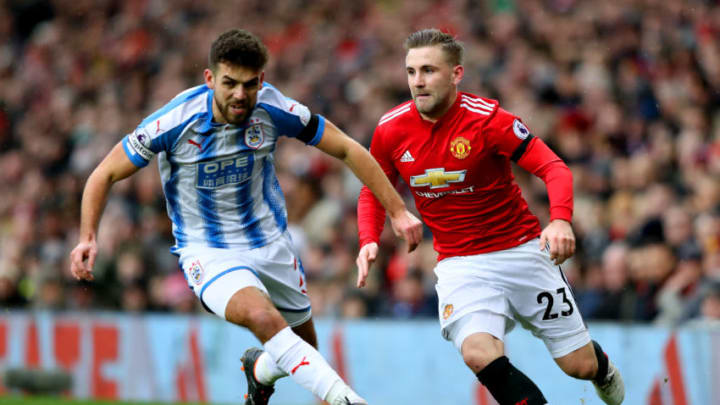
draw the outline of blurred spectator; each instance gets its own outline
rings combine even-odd
[[[390,292],[390,298],[384,304],[380,311],[380,316],[386,316],[405,319],[421,317],[437,317],[438,305],[436,294],[429,294],[425,292],[423,276],[422,272],[418,270],[411,270],[403,277],[395,281]]]
[[[678,261],[677,266],[673,273],[662,286],[657,298],[660,312],[655,320],[657,324],[676,325],[686,316],[691,302],[697,299],[700,282],[702,274],[702,252],[695,244],[684,244],[677,253]]]
[[[701,305],[701,319],[707,322],[711,322],[716,324],[720,324],[720,286],[716,283],[703,297]]]
[[[715,282],[707,288],[701,296],[700,307],[700,311],[697,317],[692,319],[691,322],[693,325],[712,326],[716,326],[720,325],[720,282]]]
[[[630,321],[635,319],[634,308],[635,293],[630,282],[629,268],[629,250],[626,245],[617,242],[606,248],[602,258],[600,287],[596,293],[599,297],[595,306],[586,311],[582,308],[584,315],[589,319]]]
[[[364,294],[356,289],[348,289],[344,295],[341,304],[341,312],[340,316],[343,318],[350,319],[363,318],[368,316],[369,312],[367,298]]]
[[[197,70],[208,62],[204,50],[217,34],[237,24],[261,36],[272,55],[264,78],[333,120],[363,144],[368,146],[377,120],[389,108],[409,98],[404,70],[402,41],[418,28],[437,27],[454,33],[466,46],[466,70],[461,89],[499,99],[504,108],[528,119],[526,124],[566,160],[575,175],[575,226],[578,251],[567,271],[578,291],[578,303],[588,319],[651,321],[678,324],[714,307],[705,292],[720,273],[720,4],[699,0],[599,2],[526,0],[506,3],[457,0],[410,2],[355,1],[339,7],[337,0],[267,2],[260,0],[212,2],[152,0],[139,2],[38,0],[0,2],[0,235],[0,302],[6,307],[202,311],[187,298],[189,291],[168,248],[172,243],[157,171],[153,167],[115,186],[100,228],[96,281],[88,285],[70,280],[65,256],[76,242],[82,187],[91,169],[124,134],[178,91],[203,81]],[[289,226],[307,274],[316,316],[435,316],[432,268],[435,261],[429,234],[417,252],[407,256],[386,230],[379,259],[361,296],[344,292],[354,287],[357,240],[354,216],[358,185],[340,164],[293,140],[282,140],[276,148],[277,174],[287,199]],[[516,177],[532,210],[547,223],[547,198],[540,180],[518,169]],[[407,185],[400,186],[411,205]]]

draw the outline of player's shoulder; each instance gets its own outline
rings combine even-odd
[[[477,119],[485,120],[495,116],[498,111],[502,110],[499,106],[499,101],[492,99],[478,96],[471,93],[463,92],[459,92],[460,103],[460,107],[469,113],[465,115]]]
[[[156,125],[163,124],[163,127],[170,128],[187,121],[190,117],[199,115],[208,112],[209,106],[207,94],[211,91],[207,86],[203,84],[185,90],[179,93],[166,104],[145,118],[138,127],[143,127],[151,124]]]
[[[311,117],[311,113],[308,107],[292,98],[285,95],[270,83],[264,82],[262,87],[258,93],[257,106],[266,111],[272,116],[287,116],[287,114],[293,115],[299,117],[304,124],[308,123]]]
[[[296,103],[298,102],[284,95],[281,91],[271,84],[267,82],[264,82],[262,87],[258,93],[258,98],[257,103],[262,104],[269,105],[274,107],[284,109],[288,109],[293,102]]]
[[[387,126],[391,126],[400,122],[410,117],[412,114],[408,114],[412,108],[412,99],[394,107],[384,114],[380,118],[377,125],[378,127]]]
[[[200,95],[208,93],[210,89],[206,84],[202,84],[184,90],[177,94],[171,101],[172,102],[176,100],[181,100],[186,101],[196,97]]]

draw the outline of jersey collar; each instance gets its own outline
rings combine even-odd
[[[200,120],[200,124],[196,128],[197,131],[202,134],[206,134],[212,131],[216,127],[224,125],[219,123],[213,122],[213,111],[212,107],[214,92],[215,90],[209,89],[206,96],[207,110],[204,115]]]

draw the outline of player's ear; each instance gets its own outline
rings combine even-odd
[[[208,68],[206,68],[203,73],[204,75],[205,83],[209,88],[214,90],[214,76],[212,70]]]
[[[261,89],[262,89],[264,81],[264,71],[262,71],[259,76],[259,83],[258,90]]]
[[[464,76],[464,69],[463,65],[456,65],[453,69],[453,75],[452,80],[454,85],[458,85]]]

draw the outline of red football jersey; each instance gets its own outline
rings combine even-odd
[[[569,169],[540,139],[533,137],[519,118],[498,107],[498,102],[459,91],[455,102],[444,116],[435,123],[424,120],[411,100],[391,110],[381,118],[374,134],[370,150],[392,183],[396,184],[398,173],[412,191],[418,211],[434,236],[434,248],[439,254],[439,260],[452,256],[462,256],[506,249],[523,243],[541,234],[538,218],[530,212],[511,171],[511,161],[516,161],[520,166],[542,178],[548,186],[552,219],[564,219],[570,221],[572,213],[572,179]],[[359,199],[358,214],[361,246],[372,241],[377,242],[385,220],[385,211],[369,190],[364,186]]]

